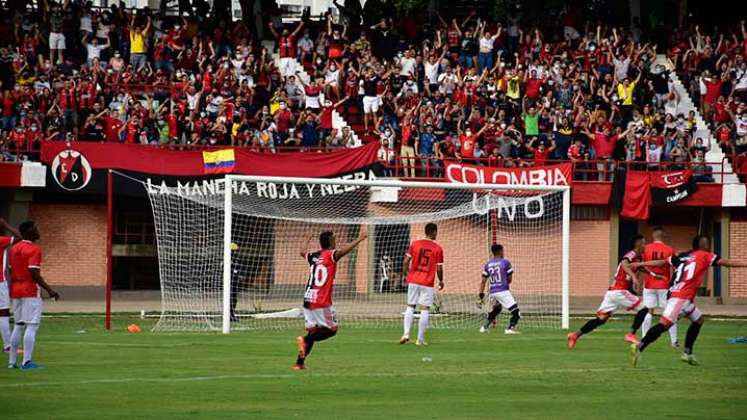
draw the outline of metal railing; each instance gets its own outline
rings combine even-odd
[[[731,162],[735,173],[743,179],[747,176],[747,171],[740,170],[747,160],[747,154],[725,156],[719,161],[693,162],[694,161],[676,162],[665,161],[654,163],[638,161],[590,160],[546,160],[544,164],[549,165],[563,163],[571,163],[573,171],[573,181],[578,182],[611,182],[615,170],[620,167],[632,170],[651,171],[681,170],[692,169],[700,182],[724,182],[726,175],[733,173],[724,171],[726,161]],[[397,151],[389,150],[390,160],[380,161],[387,175],[392,177],[420,179],[443,179],[445,166],[451,162],[472,164],[486,167],[507,168],[533,167],[536,163],[530,159],[494,159],[487,157],[466,159],[446,158],[441,159],[434,156],[411,156],[402,157]],[[345,149],[343,146],[310,147],[296,146],[233,145],[177,144],[157,144],[150,145],[142,144],[141,147],[149,147],[170,150],[215,150],[230,147],[242,147],[259,153],[278,154],[293,152],[328,153]],[[17,157],[17,160],[39,160],[42,141],[16,143],[6,140],[5,153]],[[711,170],[706,172],[695,170],[703,165],[710,166]]]

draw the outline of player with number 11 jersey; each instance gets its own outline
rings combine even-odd
[[[684,350],[681,356],[681,361],[696,366],[698,362],[693,353],[693,348],[699,334],[704,318],[694,302],[697,293],[709,268],[717,265],[729,267],[747,267],[747,261],[740,261],[720,258],[717,254],[710,251],[710,237],[699,235],[693,239],[692,250],[666,259],[649,261],[636,264],[636,266],[657,267],[668,265],[675,268],[675,273],[669,299],[658,324],[651,328],[638,344],[631,346],[631,364],[635,367],[639,360],[641,354],[648,346],[654,342],[681,317],[688,317],[691,322],[686,334]]]

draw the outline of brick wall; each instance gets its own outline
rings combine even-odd
[[[731,221],[729,228],[729,252],[728,256],[731,258],[745,258],[747,255],[747,221]],[[729,286],[730,297],[743,298],[747,298],[747,268],[731,268],[729,271]]]
[[[39,243],[43,252],[42,274],[51,285],[75,286],[104,286],[106,281],[106,206],[89,205],[31,203],[29,210],[29,218],[37,223],[41,236]]]
[[[601,298],[608,287],[611,277],[609,259],[611,242],[610,235],[610,220],[580,221],[576,220],[571,222],[571,240],[570,283],[571,296],[597,296]]]
[[[665,235],[664,242],[671,246],[675,252],[683,252],[691,249],[692,241],[693,237],[697,234],[697,227],[694,225],[690,226],[678,225],[662,225],[665,230]],[[651,241],[651,232],[654,226],[643,223],[639,224],[639,232],[645,236],[647,243]]]
[[[106,281],[106,208],[102,206],[34,203],[30,209],[30,218],[39,225],[44,256],[43,273],[52,284],[71,286],[102,286]],[[504,227],[498,239],[506,248],[506,252],[516,268],[514,289],[517,293],[528,292],[542,288],[548,293],[559,292],[561,239],[559,225],[552,228],[552,234],[546,237],[538,233],[529,233]],[[439,241],[445,249],[445,263],[444,272],[447,283],[446,293],[475,293],[479,284],[480,270],[488,255],[487,244],[490,240],[485,225],[474,220],[461,219],[439,223]],[[571,295],[601,297],[609,282],[610,221],[571,221]],[[303,225],[284,224],[276,226],[274,234],[276,238],[275,261],[282,261],[274,274],[276,284],[303,284],[308,277],[308,266],[296,254],[308,235],[314,235],[311,246],[316,249],[318,232],[330,228],[336,232],[339,243],[345,243],[350,239],[342,226]],[[364,273],[374,278],[375,262],[368,259],[372,254],[367,243],[363,243],[354,258],[347,257],[338,268],[338,284],[356,282],[356,290],[363,293],[369,286],[363,281]],[[412,225],[411,239],[423,237],[423,224]],[[350,267],[351,261],[357,261],[356,267]],[[379,238],[379,240],[394,240],[394,238]]]
[[[560,293],[561,249],[560,224],[546,230],[539,230],[533,233],[516,227],[504,226],[498,234],[498,241],[504,245],[507,257],[511,260],[515,268],[513,290],[519,294],[542,290],[549,294]],[[479,286],[482,266],[488,258],[488,245],[490,241],[483,217],[457,219],[438,223],[439,229],[438,241],[444,249],[444,275],[447,286],[444,293],[474,294]],[[610,221],[571,221],[571,296],[601,296],[608,286],[610,277],[609,267]],[[298,239],[313,236],[310,246],[313,250],[318,248],[317,234],[327,228],[336,232],[338,245],[354,239],[346,234],[347,227],[284,223],[276,226],[274,231],[276,243],[273,260],[277,261],[274,280],[275,284],[300,284],[306,281],[309,267],[296,255],[300,246]],[[372,289],[365,279],[374,280],[376,276],[376,261],[372,260],[373,252],[369,247],[376,241],[410,241],[424,237],[424,224],[413,224],[408,238],[391,238],[373,237],[338,265],[336,284],[341,285],[355,283],[355,288],[360,294]],[[349,266],[355,260],[355,267]],[[392,256],[398,259],[403,256]]]

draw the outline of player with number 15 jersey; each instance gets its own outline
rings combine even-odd
[[[410,331],[416,307],[420,305],[420,316],[417,345],[425,345],[425,332],[428,325],[430,308],[433,304],[434,293],[433,289],[436,276],[439,276],[439,290],[444,287],[442,267],[444,259],[443,250],[436,240],[438,231],[436,223],[428,223],[425,227],[426,238],[414,241],[410,246],[403,262],[403,276],[408,284],[407,301],[404,318],[404,331],[399,343],[404,344],[409,342]]]

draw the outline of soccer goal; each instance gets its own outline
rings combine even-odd
[[[155,330],[214,331],[271,328],[301,328],[303,295],[310,269],[300,252],[319,250],[318,235],[325,230],[334,232],[338,246],[353,240],[365,231],[369,238],[338,263],[333,295],[338,321],[342,326],[399,326],[407,297],[402,264],[411,241],[424,237],[424,225],[432,221],[438,225],[438,242],[444,250],[444,289],[437,293],[430,317],[433,328],[465,327],[478,329],[489,307],[478,305],[477,296],[483,266],[490,257],[490,245],[500,242],[514,268],[511,289],[522,311],[521,328],[568,328],[569,311],[569,236],[570,190],[568,186],[527,186],[363,179],[372,175],[331,179],[262,177],[229,175],[222,179],[196,184],[147,188],[154,212],[162,296],[162,313]]]

